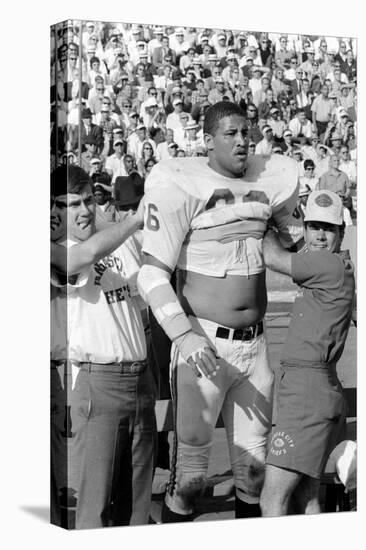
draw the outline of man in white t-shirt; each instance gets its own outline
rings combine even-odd
[[[67,352],[70,381],[66,399],[71,423],[67,426],[72,442],[67,460],[67,468],[75,482],[77,504],[75,525],[77,529],[121,525],[147,524],[149,516],[156,426],[154,413],[155,389],[152,377],[146,358],[146,344],[143,324],[140,310],[145,307],[137,291],[136,281],[142,260],[140,243],[133,235],[120,246],[126,236],[123,222],[113,224],[108,235],[96,232],[95,217],[95,204],[89,176],[80,167],[70,166],[57,169],[51,178],[52,194],[55,199],[51,223],[56,233],[60,227],[67,226],[67,235],[59,230],[58,246],[52,258],[53,272],[58,271],[66,290],[67,320],[61,328],[61,337],[67,338]],[[104,243],[103,255],[95,256],[102,239]],[[79,247],[75,255],[73,247]]]

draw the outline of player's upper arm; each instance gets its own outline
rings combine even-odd
[[[272,270],[281,273],[285,275],[292,276],[292,267],[291,260],[292,254],[285,249],[280,242],[278,235],[270,229],[266,234],[263,240],[263,248],[264,260],[267,267]]]
[[[275,195],[272,207],[272,218],[277,229],[282,243],[286,248],[290,248],[294,243],[289,230],[289,226],[292,215],[295,209],[298,196],[299,186],[299,181],[296,163],[293,159],[283,157],[279,162],[285,162],[285,173],[283,177],[283,180],[279,186],[278,191]]]
[[[189,230],[194,208],[194,200],[181,189],[171,183],[171,184],[154,187],[146,192],[145,199],[145,208],[143,238],[143,252],[151,256],[164,265],[172,272],[175,268],[181,249],[183,243]]]

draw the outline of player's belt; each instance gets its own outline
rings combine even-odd
[[[262,334],[264,330],[263,322],[261,321],[255,325],[250,326],[239,329],[231,329],[224,327],[219,326],[216,331],[216,337],[218,338],[234,340],[248,341]]]
[[[147,367],[147,361],[136,361],[132,362],[124,361],[125,362],[108,363],[104,364],[100,363],[88,362],[80,362],[79,365],[81,370],[85,370],[89,372],[110,372],[124,374],[139,374],[145,371]]]

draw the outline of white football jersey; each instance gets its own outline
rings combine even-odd
[[[220,278],[226,274],[249,275],[259,273],[265,269],[262,251],[262,239],[268,221],[271,217],[280,232],[283,241],[292,242],[287,225],[295,206],[298,192],[297,164],[294,160],[280,155],[265,156],[255,155],[249,157],[245,175],[241,178],[229,178],[221,175],[209,167],[207,158],[172,159],[158,163],[150,173],[145,185],[145,214],[143,251],[155,257],[171,269],[176,267]]]

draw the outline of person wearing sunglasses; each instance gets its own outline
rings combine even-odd
[[[156,160],[154,154],[154,150],[150,142],[151,141],[145,140],[142,145],[141,156],[138,158],[137,163],[137,169],[139,173],[142,178],[145,178],[147,174],[146,171],[146,166],[147,161],[152,160],[156,163]]]

